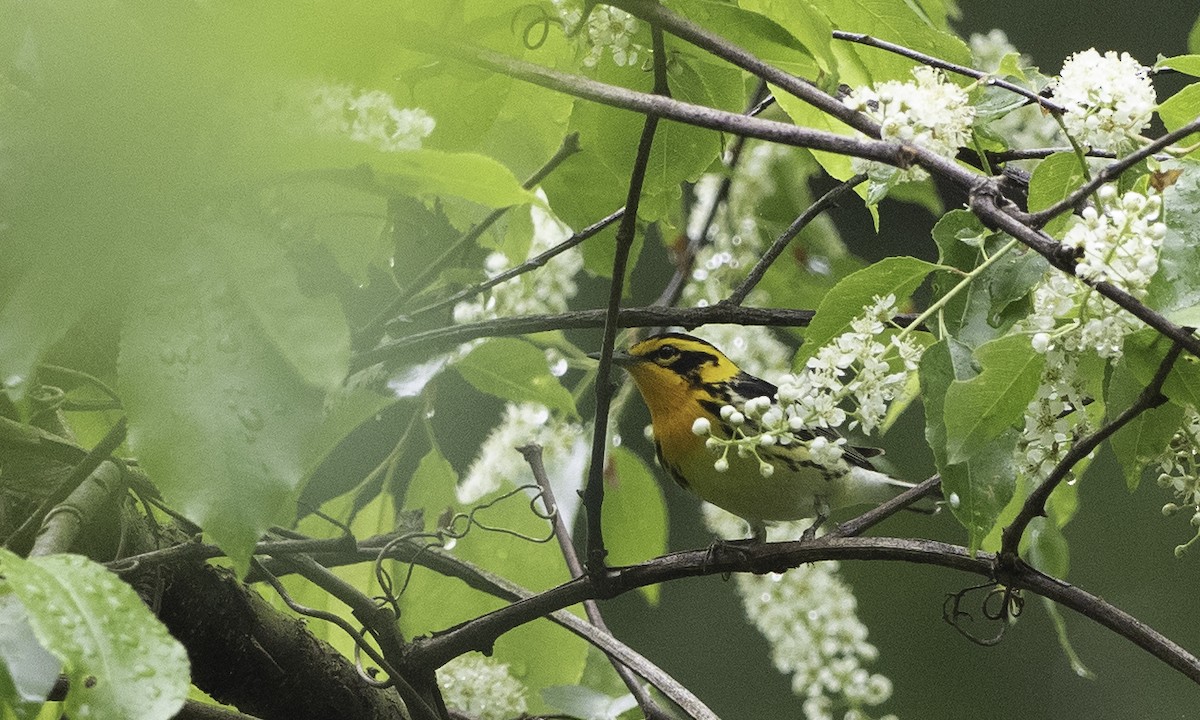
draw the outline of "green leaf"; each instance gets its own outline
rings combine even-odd
[[[1160,104],[1157,111],[1164,125],[1168,131],[1174,131],[1196,120],[1200,115],[1200,83],[1195,83],[1187,86]],[[1193,145],[1200,137],[1200,133],[1194,133],[1180,140],[1176,144],[1182,147]]]
[[[206,234],[220,250],[239,293],[270,342],[302,379],[321,390],[330,391],[340,387],[348,371],[350,348],[349,327],[339,304],[333,296],[310,297],[301,291],[297,274],[280,247],[261,233],[232,223],[217,222],[208,228]]]
[[[940,59],[968,66],[972,64],[972,57],[967,44],[952,34],[933,25],[929,17],[915,11],[909,4],[887,0],[815,0],[812,5],[828,17],[834,28],[851,32],[861,33],[900,44],[905,47],[932,55]],[[835,50],[853,55],[870,74],[869,80],[876,83],[888,80],[912,80],[911,70],[915,64],[913,60],[882,50],[861,46],[842,47],[834,45]],[[840,62],[839,69],[844,69],[848,63]]]
[[[1171,343],[1152,329],[1148,328],[1127,336],[1123,348],[1126,365],[1138,382],[1150,384]],[[1200,409],[1200,361],[1184,351],[1175,362],[1163,385],[1162,392],[1173,402],[1181,406]]]
[[[718,33],[731,42],[749,51],[761,59],[798,77],[813,79],[817,76],[817,66],[811,51],[778,23],[771,19],[749,9],[713,0],[672,0],[668,5],[684,16],[711,31]]]
[[[826,293],[805,333],[805,341],[799,350],[793,363],[793,368],[799,368],[823,346],[849,329],[851,321],[864,313],[864,309],[872,303],[875,297],[895,295],[898,304],[903,304],[930,272],[939,266],[915,258],[901,256],[886,258],[868,267],[847,276]]]
[[[1049,156],[1040,162],[1035,168],[1029,184],[1028,207],[1031,212],[1042,210],[1064,199],[1087,180],[1080,165],[1079,159],[1073,152],[1060,152]],[[1046,225],[1045,232],[1056,237],[1063,229],[1071,216],[1069,212],[1064,212]]]
[[[417,258],[414,263],[419,265],[421,257],[412,251],[428,247],[441,248],[437,231],[450,226],[444,217],[414,198],[400,196],[386,197],[383,189],[368,185],[369,173],[358,171],[332,172],[318,175],[307,182],[296,180],[271,185],[263,191],[261,205],[267,215],[277,221],[278,233],[289,251],[311,256],[315,246],[327,250],[343,274],[361,285],[370,281],[370,268],[387,269],[395,244],[403,244],[405,256]],[[449,227],[449,235],[456,238],[459,232]]]
[[[478,390],[512,402],[537,402],[553,410],[572,417],[578,417],[571,394],[549,371],[544,352],[526,341],[513,338],[493,338],[480,345],[454,365],[463,377]]]
[[[1180,165],[1184,172],[1163,194],[1164,220],[1168,228],[1160,254],[1159,269],[1151,280],[1145,302],[1150,307],[1163,313],[1174,313],[1200,305],[1200,217],[1193,210],[1200,205],[1200,163],[1184,160]]]
[[[1031,564],[1039,570],[1058,579],[1065,579],[1069,569],[1069,546],[1058,525],[1048,518],[1039,517],[1033,519],[1029,526],[1028,556]],[[1060,646],[1067,657],[1074,672],[1080,677],[1093,678],[1093,673],[1085,666],[1072,646],[1067,633],[1066,621],[1058,610],[1058,605],[1043,598],[1044,605],[1053,621]]]
[[[816,62],[822,75],[830,75],[836,71],[837,61],[832,49],[832,42],[831,26],[827,18],[806,2],[785,0],[741,0],[740,5],[745,9],[762,15],[777,23],[802,45],[806,51]]]
[[[381,183],[406,194],[422,197],[454,196],[492,208],[538,202],[537,196],[525,189],[509,169],[491,157],[473,153],[451,153],[435,150],[421,149],[402,152],[381,154],[372,164],[381,175]]]
[[[90,290],[96,283],[81,273],[50,267],[40,267],[40,261],[30,268],[16,283],[15,288],[0,308],[0,391],[7,391],[16,396],[23,395],[25,384],[31,376],[34,366],[46,351],[62,338],[81,317],[89,302],[96,299]]]
[[[1181,73],[1195,77],[1200,77],[1200,55],[1196,54],[1188,54],[1161,58],[1154,65],[1155,69],[1169,68]]]
[[[629,186],[629,180],[645,120],[641,115],[579,99],[571,112],[569,131],[578,133],[581,151],[568,158],[542,185],[556,215],[573,228],[583,228],[625,204]],[[678,123],[658,123],[647,166],[638,213],[643,220],[665,220],[676,227],[683,222],[680,213],[681,183],[695,181],[719,158],[722,147],[719,133]],[[680,100],[736,112],[744,111],[745,91],[739,74],[730,67],[697,61],[689,45],[687,49],[673,54],[668,73],[672,96]],[[611,62],[601,62],[594,71],[597,80],[645,92],[652,91],[653,76],[637,67],[617,67]],[[584,245],[586,268],[601,277],[611,275],[611,262],[596,262],[591,255],[597,244],[612,245],[611,241],[595,238]]]
[[[1055,626],[1056,634],[1060,646],[1067,658],[1073,671],[1077,676],[1087,679],[1095,679],[1095,674],[1084,664],[1071,643],[1068,635],[1066,622],[1057,603],[1044,597],[1040,597],[1042,604]]]
[[[1110,438],[1112,448],[1123,471],[1129,491],[1136,490],[1149,463],[1165,451],[1172,437],[1183,421],[1184,409],[1171,402],[1146,411],[1133,419]],[[1135,401],[1145,387],[1128,367],[1128,359],[1123,357],[1114,367],[1108,382],[1105,401],[1115,414],[1121,412]]]
[[[307,451],[321,415],[322,395],[298,377],[259,326],[237,288],[208,246],[194,245],[164,259],[156,277],[146,282],[131,303],[123,329],[118,364],[118,387],[129,416],[129,444],[170,505],[207,531],[244,573],[254,544],[270,525],[291,519],[291,498],[305,476]]]
[[[1015,470],[1011,461],[1018,433],[1010,430],[989,441],[964,462],[951,464],[946,450],[947,430],[944,407],[947,390],[954,382],[970,377],[974,371],[969,347],[951,338],[929,347],[923,355],[919,371],[926,422],[925,435],[942,478],[943,493],[951,512],[968,533],[968,546],[972,553],[978,550],[997,523],[1000,515],[1013,496],[1015,488]]]
[[[608,555],[606,560],[611,566],[631,565],[666,553],[668,531],[666,505],[662,490],[651,471],[640,458],[625,447],[614,447],[604,473],[605,493],[602,522]],[[640,588],[651,605],[657,604],[660,592],[658,584]]]
[[[1027,336],[1018,334],[1002,337],[980,346],[974,353],[980,367],[980,374],[968,380],[954,380],[946,392],[944,412],[947,431],[947,455],[949,463],[956,464],[967,460],[1008,429],[1018,425],[1038,386],[1046,357],[1032,350]]]
[[[24,607],[8,587],[0,585],[0,708],[10,708],[19,720],[30,720],[35,717],[57,680],[62,669],[62,663],[39,643]]]
[[[182,707],[189,687],[189,668],[186,652],[132,590],[105,568],[81,556],[61,555],[25,560],[6,550],[0,550],[0,571],[7,592],[13,593],[23,606],[38,642],[59,660],[70,686],[61,711],[69,716],[148,720],[172,718]]]

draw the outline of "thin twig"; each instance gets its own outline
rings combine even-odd
[[[687,281],[691,277],[695,259],[701,247],[708,243],[708,235],[721,205],[726,202],[731,188],[735,171],[740,161],[746,138],[739,135],[735,135],[723,160],[725,171],[706,211],[704,218],[694,236],[687,235],[685,246],[677,259],[675,271],[657,300],[652,305],[671,306],[677,303]],[[744,114],[751,117],[759,113],[763,100],[759,100],[767,91],[766,83],[761,81]]]
[[[1060,115],[1065,112],[1065,108],[1049,99],[1041,96],[1036,92],[1007,81],[993,74],[960,65],[884,40],[866,34],[834,30],[831,35],[834,39],[847,41],[881,49],[915,60],[919,63],[975,79],[986,84],[1001,88],[1025,98],[1030,102],[1039,105],[1052,114]]]
[[[124,493],[127,487],[121,470],[114,462],[103,462],[64,500],[50,509],[45,518],[29,552],[30,557],[43,556],[70,551],[80,531],[88,525],[102,508],[111,507],[108,502],[115,496]]]
[[[840,524],[826,535],[834,537],[856,537],[889,517],[940,490],[941,475],[934,475],[921,483],[906,490],[902,493],[846,522]]]
[[[574,547],[569,531],[559,511],[552,487],[544,466],[541,446],[533,443],[516,448],[527,462],[535,479],[542,492],[542,499],[548,515],[553,518],[554,532],[571,577],[581,577],[585,570]],[[614,669],[635,699],[648,720],[672,720],[672,716],[658,705],[632,670],[612,655],[607,655]],[[583,603],[589,622],[603,632],[611,634],[595,600],[589,599]]]
[[[1018,514],[1002,534],[1001,556],[1015,556],[1025,530],[1033,518],[1046,515],[1046,503],[1053,492],[1077,464],[1089,455],[1105,440],[1144,412],[1162,405],[1167,399],[1162,394],[1162,388],[1182,349],[1179,344],[1174,344],[1161,362],[1152,380],[1143,390],[1131,405],[1115,418],[1094,432],[1075,443],[1042,482],[1027,497]]]
[[[464,289],[445,299],[432,303],[393,320],[388,321],[389,325],[402,323],[424,314],[446,307],[475,296],[522,274],[544,266],[550,259],[580,244],[584,241],[596,235],[615,222],[621,219],[624,213],[624,208],[620,208],[609,215],[577,232],[568,238],[534,257],[485,281]]]
[[[858,174],[841,183],[827,192],[800,214],[766,251],[743,281],[723,302],[739,306],[765,275],[770,266],[782,253],[787,246],[805,227],[826,210],[831,207],[845,194],[868,179],[866,174]]]
[[[1060,214],[1069,210],[1104,184],[1114,181],[1126,170],[1174,143],[1200,130],[1200,119],[1197,119],[1143,146],[1126,156],[1104,167],[1088,182],[1078,188],[1062,200],[1044,209],[1020,218],[1024,223],[1034,228],[1040,228]]]
[[[419,347],[428,352],[449,347],[482,337],[509,336],[556,330],[596,328],[603,327],[607,312],[598,308],[563,313],[502,318],[435,329],[403,337],[374,349],[356,354],[351,359],[352,370],[358,371],[377,363],[405,362],[405,349]],[[749,326],[806,327],[815,313],[811,310],[745,307],[726,304],[715,304],[707,307],[674,308],[653,306],[621,309],[618,315],[618,327],[649,327],[672,326],[691,328],[714,323],[726,324],[735,323]],[[917,316],[913,312],[896,315],[894,322],[903,328]]]
[[[600,578],[604,565],[605,552],[602,531],[601,511],[604,491],[603,474],[607,443],[608,417],[612,396],[611,374],[613,350],[618,327],[618,319],[628,257],[637,228],[637,212],[658,121],[657,117],[649,114],[645,120],[633,166],[625,205],[626,211],[618,228],[608,303],[605,319],[597,381],[595,387],[596,404],[590,463],[583,498],[587,522],[588,568]],[[661,30],[652,26],[654,65],[654,95],[664,97],[669,94],[666,71],[666,55]]]
[[[124,441],[127,429],[127,419],[123,416],[114,424],[99,442],[44,499],[33,514],[26,519],[19,528],[6,539],[4,547],[19,552],[25,552],[45,518],[53,508],[61,503],[84,482]]]

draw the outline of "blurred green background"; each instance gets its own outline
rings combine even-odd
[[[841,572],[859,597],[859,612],[881,657],[873,667],[894,682],[894,695],[876,714],[895,713],[903,720],[1042,718],[1200,718],[1197,686],[1128,641],[1089,620],[1064,609],[1072,643],[1096,679],[1077,677],[1059,646],[1052,623],[1037,598],[1029,595],[1024,614],[996,647],[974,646],[941,619],[944,596],[979,582],[978,578],[926,566],[843,562]],[[1164,519],[1159,510],[1170,497],[1149,478],[1131,495],[1107,446],[1080,483],[1081,510],[1065,530],[1072,551],[1069,581],[1105,598],[1191,650],[1200,650],[1200,628],[1195,621],[1200,575],[1200,556],[1175,559],[1171,550],[1192,535],[1182,518]],[[801,699],[791,695],[789,681],[771,666],[768,646],[747,623],[733,583],[705,577],[664,586],[659,607],[649,607],[638,593],[605,604],[612,630],[699,694],[723,718],[802,718]],[[998,27],[1047,74],[1057,73],[1066,55],[1085,49],[1128,51],[1143,64],[1152,64],[1159,53],[1167,56],[1187,53],[1187,39],[1200,6],[1166,0],[1075,2],[961,0],[962,19],[956,24],[964,36]],[[934,218],[906,206],[882,208],[886,237],[876,237],[858,209],[846,211],[838,222],[859,222],[861,231],[842,234],[855,252],[867,258],[898,251],[881,243],[905,242],[904,253],[932,253],[928,232]],[[919,481],[933,465],[924,450],[919,406],[883,441],[898,476]],[[966,534],[947,517],[905,513],[876,528],[876,534],[923,537],[963,543]],[[670,486],[672,549],[703,546],[710,541],[693,498]],[[1174,77],[1157,80],[1161,98],[1184,84]],[[625,428],[639,452],[649,452],[632,422]],[[990,634],[995,625],[979,623],[980,634]]]

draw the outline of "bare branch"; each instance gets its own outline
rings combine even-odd
[[[1047,111],[1056,115],[1060,115],[1065,112],[1065,108],[1035,92],[1014,84],[994,75],[928,55],[894,43],[861,33],[833,30],[832,35],[834,39],[843,40],[881,49],[909,58],[928,66],[941,69],[975,79],[985,84],[1001,88],[1025,98],[1031,103],[1039,105]]]
[[[1126,170],[1176,142],[1200,130],[1200,119],[1197,119],[1143,146],[1100,170],[1094,178],[1071,193],[1064,199],[1040,211],[1019,218],[1026,224],[1034,228],[1040,228],[1057,216],[1069,210],[1104,184],[1114,181]]]
[[[740,305],[763,277],[771,265],[779,256],[787,246],[805,227],[826,210],[835,205],[838,199],[867,179],[866,174],[858,174],[839,184],[817,200],[796,218],[763,255],[740,285],[736,288],[724,302],[734,305]]]
[[[548,515],[553,518],[554,532],[572,578],[584,575],[584,568],[575,549],[569,532],[558,509],[552,487],[544,466],[541,445],[530,444],[517,448],[529,465],[535,479],[542,492],[542,499]],[[672,716],[660,707],[643,686],[632,668],[624,664],[614,654],[606,654],[614,669],[635,699],[648,720],[672,720]],[[595,600],[588,599],[583,603],[589,622],[603,632],[611,634]],[[696,713],[689,710],[689,715],[694,718],[705,717],[717,718],[702,704]]]
[[[604,491],[603,475],[607,443],[608,417],[613,391],[610,379],[613,351],[619,323],[618,319],[628,257],[636,233],[638,208],[658,121],[656,116],[647,114],[632,169],[625,206],[626,212],[617,231],[608,305],[605,315],[595,394],[596,404],[590,462],[583,498],[587,526],[588,570],[598,578],[603,576],[605,551],[603,539],[601,513]],[[654,95],[666,98],[669,94],[666,70],[666,56],[661,29],[652,26],[654,66]]]

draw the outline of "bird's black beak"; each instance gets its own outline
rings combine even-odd
[[[613,364],[621,367],[625,367],[631,364],[638,359],[622,350],[614,350],[612,358]],[[595,360],[600,360],[601,352],[586,353],[588,357]]]

